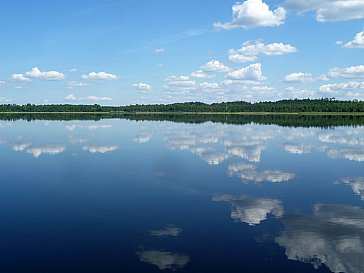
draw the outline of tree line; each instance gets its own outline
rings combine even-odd
[[[224,112],[228,113],[245,112],[280,112],[284,113],[325,112],[344,112],[351,113],[364,112],[364,101],[344,101],[333,99],[295,99],[293,100],[288,100],[257,102],[253,103],[244,101],[226,102],[208,104],[199,102],[191,102],[167,104],[150,104],[146,105],[140,104],[125,106],[102,106],[97,104],[89,105],[56,104],[44,105],[24,104],[26,105],[6,104],[0,105],[0,112],[23,112],[27,113],[32,112],[94,112],[98,113],[123,112],[133,113],[140,112],[164,112],[168,113],[185,112]]]

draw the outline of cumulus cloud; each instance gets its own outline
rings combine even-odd
[[[298,88],[290,86],[284,89],[284,92],[280,92],[280,96],[283,98],[297,98],[301,99],[308,98],[312,98],[319,97],[316,90],[311,90],[303,88]]]
[[[10,81],[21,82],[31,82],[31,79],[27,77],[26,77],[22,74],[12,74],[10,78],[12,80]]]
[[[198,70],[190,74],[192,75],[189,75],[193,78],[202,79],[210,78],[213,76],[206,74],[203,70],[199,69],[201,70]]]
[[[313,81],[313,77],[311,73],[307,73],[297,72],[296,73],[292,73],[285,76],[285,81],[290,83],[291,82],[299,82],[303,83]]]
[[[90,86],[90,84],[82,82],[73,81],[69,81],[71,82],[68,82],[67,87],[72,88],[70,89],[76,88],[80,88]]]
[[[245,29],[262,26],[267,27],[274,27],[283,24],[286,17],[286,11],[283,7],[279,7],[274,10],[270,10],[269,6],[261,0],[248,0],[242,3],[237,3],[232,6],[232,21],[225,23],[215,23],[214,28],[218,30],[222,29],[227,30],[238,28],[245,28]]]
[[[157,48],[157,50],[156,48],[154,52],[157,53],[161,53],[165,52],[165,49],[163,48]]]
[[[85,146],[84,145],[83,150],[87,151],[91,153],[100,153],[102,154],[110,152],[117,150],[118,146],[116,145],[107,145],[103,146]]]
[[[173,253],[168,251],[153,250],[149,250],[147,251],[143,251],[135,253],[138,255],[138,256],[141,262],[148,263],[156,266],[161,270],[176,270],[182,268],[187,265],[190,259],[188,255],[180,254]]]
[[[319,204],[314,206],[314,215],[302,214],[296,214],[283,216],[284,232],[275,240],[279,245],[285,248],[285,252],[288,259],[312,264],[315,268],[319,268],[323,264],[327,266],[330,271],[335,272],[357,273],[364,272],[364,226],[363,222],[364,216],[364,211],[360,208],[341,205],[323,205]]]
[[[180,228],[176,226],[172,225],[169,225],[162,229],[160,229],[154,230],[150,232],[151,237],[152,236],[161,237],[166,237],[170,236],[172,237],[176,237],[180,236],[183,230]]]
[[[191,93],[189,92],[194,92],[196,96],[199,92],[204,91],[208,92],[209,91],[220,90],[220,88],[219,84],[215,83],[205,82],[200,83],[195,80],[192,79],[188,76],[170,76],[165,79],[166,83],[163,87],[165,91],[169,92],[178,93],[179,95],[186,94],[184,95]]]
[[[99,97],[91,95],[89,96],[88,96],[84,98],[81,98],[85,100],[96,101],[111,101],[112,99],[113,98],[105,97]]]
[[[211,60],[200,68],[202,71],[207,72],[223,72],[221,73],[227,72],[231,69],[219,61],[217,60]]]
[[[227,79],[236,80],[261,81],[266,79],[266,77],[264,77],[262,73],[261,64],[259,63],[255,63],[246,67],[240,68],[242,69],[234,70],[230,71],[226,76]]]
[[[364,65],[360,65],[358,66],[354,66],[343,68],[339,68],[337,67],[329,70],[328,77],[333,78],[364,78]]]
[[[137,89],[135,90],[144,91],[150,91],[152,89],[150,85],[145,83],[139,83],[131,85]]]
[[[297,48],[289,44],[278,43],[266,44],[260,41],[250,41],[243,43],[241,48],[236,50],[232,49],[229,50],[228,57],[231,62],[241,63],[248,62],[253,62],[257,60],[258,55],[263,54],[261,55],[272,56],[283,55],[296,52]]]
[[[119,77],[113,74],[108,73],[104,72],[91,72],[88,74],[82,75],[82,79],[89,80],[118,80],[119,78]]]
[[[285,82],[290,83],[304,83],[316,81],[324,81],[328,80],[328,77],[326,75],[314,76],[311,73],[295,72],[285,76]]]
[[[113,98],[105,97],[99,97],[91,95],[90,96],[82,97],[77,97],[73,94],[69,94],[64,98],[65,100],[74,101],[84,101],[82,100],[91,101],[111,101],[112,99]]]
[[[316,20],[319,22],[331,22],[358,19],[364,18],[364,2],[360,0],[304,0],[306,1],[298,0],[285,0],[284,7],[298,12],[299,13],[303,13],[311,11],[316,11]]]
[[[231,218],[237,221],[240,221],[246,223],[251,226],[254,226],[259,224],[266,219],[269,214],[271,214],[277,217],[282,217],[283,213],[284,213],[283,208],[281,201],[274,199],[261,198],[257,198],[246,196],[219,195],[213,198],[213,201],[222,201],[230,203],[232,207],[231,210]]]
[[[63,80],[66,78],[64,74],[60,72],[56,71],[47,71],[43,72],[37,67],[35,67],[31,70],[25,73],[25,76],[41,79],[48,80]]]
[[[356,34],[353,40],[346,43],[341,42],[343,41],[338,41],[337,44],[341,45],[346,48],[364,48],[364,28],[363,31],[360,32]]]
[[[43,154],[56,155],[61,153],[65,151],[65,146],[63,145],[49,145],[47,146],[35,147],[26,149],[26,152],[32,155],[36,158],[38,158]]]
[[[363,91],[364,89],[364,82],[360,82],[353,81],[349,82],[344,82],[340,83],[330,84],[321,85],[319,89],[320,92],[325,93],[333,93],[349,91]]]

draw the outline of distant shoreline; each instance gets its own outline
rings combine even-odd
[[[253,115],[295,115],[318,116],[364,116],[364,112],[65,112],[67,111],[59,112],[14,112],[11,111],[7,112],[0,112],[0,114],[42,114],[78,114],[83,115],[81,114],[94,115],[111,115],[109,114],[118,115],[240,115],[244,116]]]

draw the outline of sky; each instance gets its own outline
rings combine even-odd
[[[0,103],[33,104],[61,103],[115,105],[169,103],[190,101],[213,102],[245,100],[251,102],[295,98],[333,98],[349,100],[364,100],[364,0],[248,0],[239,2],[226,0],[113,0],[46,1],[40,0],[15,0],[2,3],[0,17]]]

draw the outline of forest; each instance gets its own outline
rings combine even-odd
[[[141,104],[125,106],[102,106],[97,104],[89,105],[58,104],[44,105],[24,104],[26,105],[6,104],[0,105],[0,112],[22,112],[26,113],[33,112],[65,112],[88,113],[105,113],[120,112],[135,113],[140,112],[149,113],[181,113],[185,112],[190,113],[227,113],[250,112],[290,113],[324,112],[325,113],[330,112],[337,113],[341,112],[346,113],[355,113],[364,112],[364,101],[344,101],[325,98],[327,99],[301,99],[273,101],[256,102],[254,103],[242,101],[214,103],[209,104],[198,102],[191,102],[167,104],[153,104],[145,105]]]

